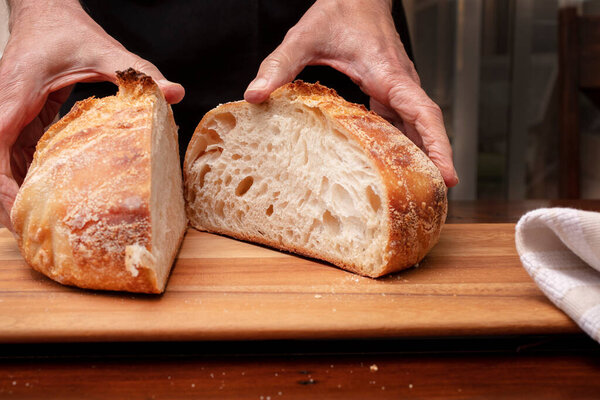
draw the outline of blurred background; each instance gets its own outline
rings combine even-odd
[[[512,0],[404,0],[415,53],[417,68],[426,91],[442,107],[448,132],[453,145],[455,161],[462,182],[449,193],[452,199],[511,199],[571,197],[600,198],[600,170],[597,162],[600,158],[600,126],[597,109],[586,95],[578,93],[573,102],[579,102],[579,137],[580,157],[566,152],[579,166],[578,177],[563,177],[562,180],[579,180],[579,193],[568,193],[560,188],[561,172],[567,167],[561,162],[560,115],[565,112],[560,103],[562,93],[559,78],[560,25],[559,10],[572,9],[578,17],[600,15],[600,1]],[[580,35],[576,26],[574,36]]]
[[[510,199],[571,197],[600,198],[600,169],[597,162],[600,158],[600,115],[592,97],[581,90],[569,98],[559,72],[559,54],[573,54],[566,42],[558,39],[572,32],[574,36],[581,35],[579,26],[565,27],[565,21],[578,21],[572,18],[559,22],[559,13],[567,9],[574,10],[576,18],[600,15],[600,0],[403,0],[413,44],[416,64],[425,90],[441,106],[454,151],[455,162],[462,182],[450,191],[450,199]],[[6,26],[8,15],[4,1],[0,1],[0,50],[4,47],[8,34]],[[566,129],[561,117],[571,116],[576,105],[575,127]],[[571,163],[572,176],[565,176],[566,163]],[[564,189],[570,183],[576,182],[576,189]],[[576,65],[568,57],[565,65]]]

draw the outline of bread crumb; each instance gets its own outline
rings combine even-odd
[[[378,366],[375,364],[374,364],[370,366],[370,370],[371,372],[375,372],[378,371]]]
[[[193,382],[191,385],[192,388],[195,388],[195,384]]]
[[[318,294],[315,294],[314,297],[318,299],[323,297],[321,296],[323,295]]]
[[[410,390],[411,389],[413,388],[413,384],[409,384],[408,386]]]

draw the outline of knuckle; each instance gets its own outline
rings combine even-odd
[[[130,66],[134,69],[138,71],[141,71],[145,73],[150,73],[154,74],[155,70],[154,66],[149,62],[143,59],[136,56],[133,60]]]
[[[266,58],[261,65],[261,69],[268,71],[266,72],[278,71],[287,68],[291,64],[291,60],[288,54],[284,50],[278,49]]]

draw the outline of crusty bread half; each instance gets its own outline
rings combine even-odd
[[[159,293],[163,291],[187,225],[185,213],[176,127],[171,109],[160,90],[150,77],[130,69],[117,74],[119,90],[117,95],[98,99],[90,98],[77,103],[70,112],[46,131],[37,146],[33,161],[11,211],[11,218],[18,244],[25,259],[33,268],[61,283],[85,288],[136,292]]]
[[[207,113],[199,124],[187,149],[184,165],[184,180],[187,214],[192,226],[200,230],[219,233],[324,260],[361,275],[377,277],[411,266],[419,262],[438,240],[447,212],[446,187],[438,170],[425,154],[398,130],[378,115],[341,98],[332,90],[319,85],[296,81],[275,91],[265,103],[255,105],[242,101],[221,105]]]

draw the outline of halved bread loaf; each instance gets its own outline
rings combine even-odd
[[[184,165],[184,180],[187,212],[191,225],[197,229],[219,233],[328,261],[342,268],[367,276],[376,277],[411,266],[420,261],[438,240],[447,212],[446,188],[438,170],[425,154],[399,131],[382,118],[360,106],[346,102],[333,91],[320,85],[298,81],[276,90],[265,103],[256,106],[243,101],[222,105],[208,112],[199,124],[187,149]]]
[[[138,292],[159,293],[164,290],[169,273],[187,225],[185,213],[176,127],[171,110],[160,90],[150,77],[130,69],[118,74],[118,95],[97,99],[91,98],[77,103],[67,115],[47,130],[37,145],[34,159],[12,209],[11,216],[18,244],[25,259],[33,268],[61,283],[86,288]]]

